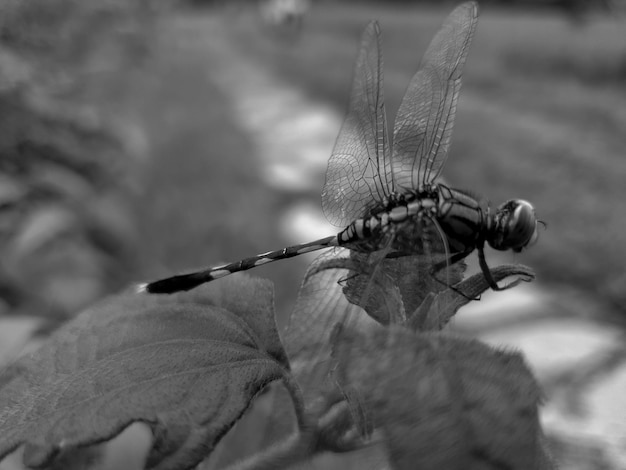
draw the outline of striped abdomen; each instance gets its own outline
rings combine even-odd
[[[169,294],[181,291],[188,291],[204,283],[212,281],[239,271],[243,271],[269,263],[280,260],[338,245],[337,240],[337,236],[330,236],[313,242],[289,247],[278,250],[268,252],[227,264],[208,268],[197,272],[174,276],[139,286],[138,290],[150,293]]]
[[[438,202],[435,198],[417,198],[408,202],[398,202],[395,206],[362,219],[357,219],[337,235],[339,245],[362,251],[371,251],[380,249],[386,245],[388,238],[396,236],[396,231],[388,229],[392,226],[397,226],[422,224],[424,217],[430,218],[436,215]]]
[[[343,246],[352,250],[368,253],[390,247],[394,252],[407,255],[423,253],[427,249],[441,250],[446,247],[436,245],[441,238],[441,234],[445,236],[450,253],[466,253],[474,249],[481,238],[485,239],[491,225],[489,214],[485,215],[476,199],[466,193],[438,185],[427,191],[409,193],[395,196],[388,201],[385,208],[374,212],[368,217],[355,220],[336,236],[332,236],[311,242],[261,254],[228,264],[208,268],[197,272],[175,276],[139,286],[139,290],[151,293],[171,293],[190,290],[204,283],[212,281],[236,272],[247,270],[261,265],[330,247]]]

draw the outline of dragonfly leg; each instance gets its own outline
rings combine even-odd
[[[488,283],[491,289],[495,291],[503,291],[511,288],[516,286],[521,283],[525,279],[519,278],[511,282],[500,287],[494,279],[488,266],[485,258],[483,246],[477,246],[478,253],[478,257],[480,266],[484,276]]]
[[[354,272],[344,277],[341,277],[336,283],[342,287],[345,287],[349,281],[358,277],[361,273]]]
[[[476,298],[472,298],[467,296],[461,291],[441,280],[436,276],[437,272],[460,261],[468,256],[472,252],[470,251],[463,252],[457,253],[438,263],[433,266],[430,271],[430,274],[436,281],[449,288],[466,299],[469,300],[480,300],[480,295]]]

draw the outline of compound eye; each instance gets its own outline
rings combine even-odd
[[[537,222],[533,206],[529,202],[522,200],[515,201],[516,206],[514,210],[511,214],[507,225],[506,244],[511,249],[517,252],[523,251],[521,250],[536,243],[538,237],[537,226]]]

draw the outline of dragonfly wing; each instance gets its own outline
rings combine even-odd
[[[422,188],[436,179],[440,174],[446,160],[451,139],[458,97],[461,86],[462,71],[476,26],[478,17],[478,5],[470,1],[459,6],[448,16],[430,44],[423,58],[419,69],[412,79],[397,114],[394,130],[394,144],[392,160],[394,181],[398,188]]]
[[[348,114],[340,131],[328,164],[325,185],[322,192],[322,205],[325,216],[333,224],[343,226],[364,215],[371,207],[379,205],[394,188],[391,174],[390,151],[384,102],[383,87],[383,68],[381,50],[381,35],[377,22],[371,22],[363,33],[361,45],[356,64]]]
[[[342,282],[354,275],[350,258],[350,251],[343,248],[335,248],[319,256],[311,265],[306,273],[293,311],[290,316],[289,323],[283,335],[283,339],[294,375],[302,388],[308,402],[319,397],[320,392],[328,387],[329,375],[332,367],[330,338],[334,325],[338,323],[360,324],[369,320],[359,307],[350,303],[342,291]]]
[[[423,237],[424,255],[388,257],[396,255],[393,245],[395,237],[390,237],[383,249],[370,253],[363,253],[339,247],[328,251],[316,259],[307,272],[287,329],[282,336],[294,375],[303,391],[307,407],[312,410],[324,410],[339,397],[345,399],[354,425],[361,430],[367,430],[374,424],[375,412],[370,403],[361,400],[361,391],[338,383],[333,373],[340,359],[333,355],[333,351],[338,345],[334,335],[338,328],[345,332],[365,334],[380,325],[436,325],[438,330],[446,321],[437,321],[442,316],[432,311],[431,302],[426,310],[422,305],[426,298],[447,289],[445,282],[435,280],[428,269],[434,264],[432,256],[442,259],[439,233],[428,223],[420,229],[415,228]],[[457,282],[462,275],[460,271],[457,277],[444,275],[444,279]],[[448,320],[451,315],[442,315]]]

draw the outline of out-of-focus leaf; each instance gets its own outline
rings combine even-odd
[[[166,297],[131,294],[115,296],[82,313],[54,334],[42,348],[7,368],[0,377],[0,458],[25,443],[25,463],[38,468],[51,462],[58,451],[111,439],[134,421],[145,421],[152,429],[155,439],[147,463],[148,468],[165,469],[189,469],[209,454],[215,444],[241,416],[257,392],[267,383],[284,377],[288,366],[274,323],[272,287],[268,282],[240,276],[233,276],[189,293]]]
[[[20,353],[36,331],[42,327],[42,322],[41,318],[23,315],[19,316],[12,316],[2,315],[0,318],[0,368],[14,359]]]
[[[95,2],[75,0],[0,1],[0,171],[12,185],[0,184],[0,244],[6,249],[0,254],[3,264],[0,274],[0,295],[16,312],[47,313],[54,310],[65,317],[92,302],[104,292],[114,291],[129,282],[138,262],[137,250],[131,250],[133,229],[120,216],[125,208],[96,210],[102,198],[111,195],[122,196],[118,203],[127,208],[128,190],[139,191],[134,155],[145,150],[142,130],[116,111],[109,117],[102,98],[111,94],[117,85],[121,68],[137,67],[148,51],[157,11],[153,2],[109,0]],[[65,252],[70,244],[79,252],[58,270],[58,254]],[[46,220],[39,211],[56,205],[63,217]],[[45,308],[31,309],[35,296]],[[52,250],[57,256],[51,264],[44,263]],[[83,284],[76,286],[75,278]]]
[[[111,256],[96,248],[81,230],[80,223],[72,230],[61,231],[35,251],[22,251],[12,250],[4,254],[4,264],[5,272],[20,285],[25,286],[30,292],[35,291],[37,295],[46,300],[47,306],[54,306],[57,311],[65,312],[64,317],[79,311],[93,303],[93,299],[101,298],[106,292],[105,288],[107,279],[112,278],[120,285],[119,281],[128,280],[128,274],[122,271]]]
[[[62,165],[59,165],[53,162],[39,161],[29,180],[30,186],[34,189],[48,194],[52,197],[84,201],[94,198],[95,192],[89,181],[81,175]]]
[[[78,0],[33,0],[28,2],[14,1],[5,1],[0,4],[0,34],[3,44],[42,67],[47,65],[48,76],[65,75],[69,79],[94,71],[115,70],[131,61],[140,59],[146,53],[145,34],[151,30],[153,16],[156,11],[154,4],[159,2],[104,0],[95,2]],[[50,77],[37,77],[41,82]]]
[[[82,268],[75,264],[76,258],[84,256],[87,260],[90,254],[81,249],[78,253],[69,253],[72,259],[68,260],[71,264],[67,272],[63,272],[53,260],[45,260],[50,264],[49,269],[43,271],[35,278],[45,298],[50,300],[49,305],[62,312],[75,312],[92,304],[94,298],[102,298],[105,294],[103,287],[102,275],[87,267]]]
[[[26,194],[27,190],[26,186],[21,182],[3,175],[0,175],[0,209],[15,204]]]
[[[0,170],[28,180],[33,176],[35,184],[37,176],[47,171],[50,165],[56,165],[81,177],[88,184],[98,188],[106,186],[120,186],[124,181],[130,165],[125,153],[124,142],[92,107],[71,105],[58,100],[51,99],[39,92],[0,94],[0,104],[4,110],[0,117],[0,125],[3,131],[0,137],[0,147],[3,157],[0,161]]]
[[[30,65],[16,54],[14,54],[3,48],[0,48],[0,93],[12,92],[29,81],[32,77],[32,69]]]
[[[42,246],[60,236],[65,232],[70,232],[74,229],[77,222],[72,212],[59,204],[51,204],[30,213],[24,222],[19,233],[17,233],[11,247],[11,257],[17,257],[26,256],[41,248]]]
[[[124,203],[124,199],[117,194],[108,194],[100,197],[81,209],[80,214],[84,232],[92,245],[102,251],[114,257],[129,260],[136,256],[131,247],[139,243],[137,236],[137,229],[132,211]]]
[[[386,328],[374,328],[365,333],[355,333],[338,327],[333,335],[334,351],[338,364],[337,378],[342,387],[358,395],[359,399],[352,407],[364,409],[362,415],[372,420],[375,428],[382,429],[390,460],[394,469],[431,469],[466,470],[500,468],[525,470],[529,469],[540,470],[553,468],[545,447],[545,441],[538,419],[539,389],[521,355],[491,348],[477,341],[430,333],[415,334],[402,327],[393,326]]]

